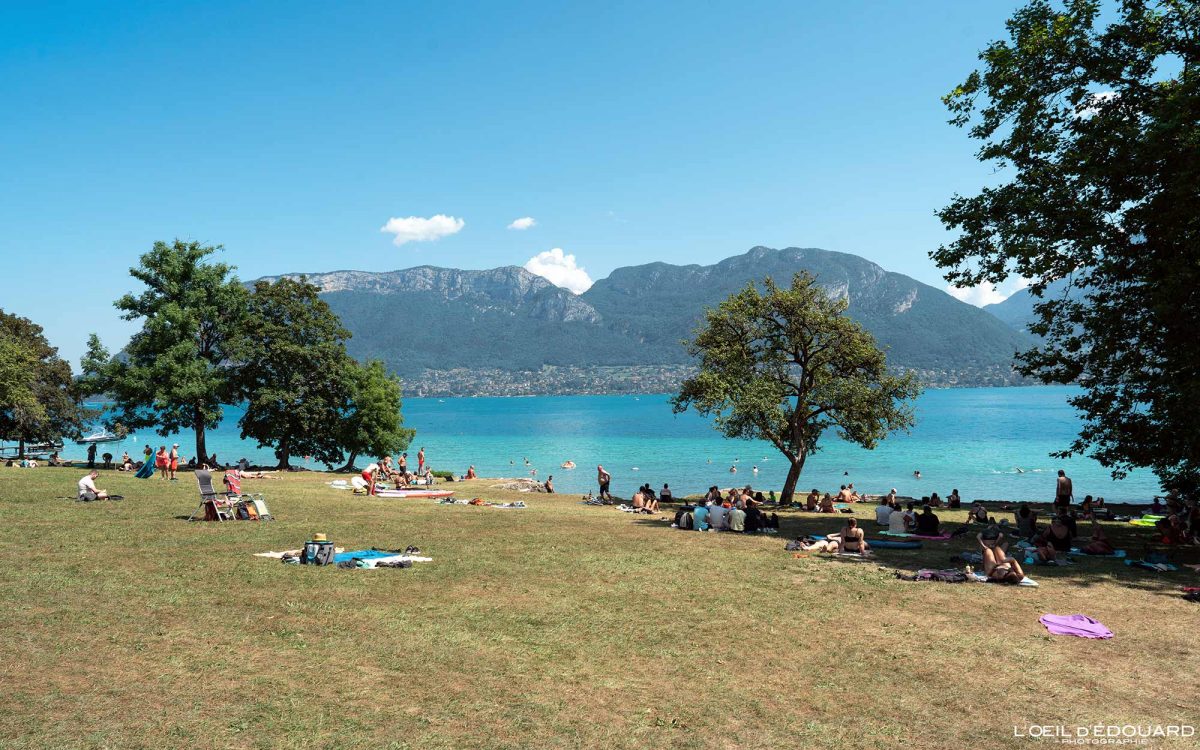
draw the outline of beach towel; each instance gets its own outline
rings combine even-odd
[[[1125,559],[1126,566],[1136,567],[1157,572],[1171,572],[1179,570],[1176,565],[1162,562],[1158,563],[1151,562],[1144,560],[1139,560]]]
[[[912,581],[932,581],[954,583],[967,582],[967,576],[963,571],[956,569],[919,569],[915,574],[909,575],[897,572],[896,577],[903,580]]]
[[[909,532],[891,531],[883,531],[879,533],[885,536],[889,536],[901,538],[911,538],[915,536]]]
[[[150,478],[154,475],[155,469],[155,464],[151,461],[146,461],[139,469],[135,475],[135,478],[145,479]]]
[[[281,559],[285,556],[289,555],[294,556],[299,556],[303,550],[299,549],[295,549],[281,552],[271,551],[260,553],[254,553],[254,556],[277,559]],[[340,553],[344,551],[344,548],[339,547],[335,547],[335,553]]]
[[[1108,628],[1101,623],[1085,615],[1080,614],[1068,615],[1045,614],[1038,619],[1052,635],[1067,635],[1092,639],[1111,639],[1114,635]]]
[[[1093,554],[1085,552],[1079,548],[1072,548],[1068,554],[1081,555],[1095,557],[1108,557],[1120,559],[1127,557],[1127,551],[1118,549],[1108,554]]]
[[[992,581],[985,575],[977,571],[970,574],[970,579],[976,582],[989,583],[1000,583],[996,581]],[[1023,579],[1016,586],[1029,587],[1036,587],[1040,585],[1037,582],[1027,576]]]
[[[948,540],[952,538],[952,534],[946,532],[936,535],[927,535],[913,534],[912,536],[918,539],[929,540]]]
[[[381,566],[385,568],[392,567],[396,567],[394,563],[405,562],[431,562],[433,558],[423,556],[396,554],[390,554],[382,557],[362,558],[356,558],[359,568],[366,569],[375,569]]]

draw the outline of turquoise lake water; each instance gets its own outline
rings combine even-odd
[[[405,424],[418,430],[409,457],[423,445],[432,468],[463,474],[472,463],[481,477],[526,476],[535,468],[539,480],[552,473],[559,492],[584,492],[595,487],[595,466],[602,463],[613,476],[613,492],[625,496],[645,481],[657,488],[666,482],[688,494],[710,487],[750,484],[764,491],[782,486],[788,464],[768,443],[726,440],[694,413],[672,415],[667,396],[643,396],[405,399]],[[1074,479],[1077,497],[1092,493],[1112,501],[1146,501],[1160,489],[1150,472],[1136,472],[1116,483],[1104,468],[1087,458],[1055,459],[1048,454],[1069,444],[1080,423],[1066,400],[1076,390],[1067,386],[929,390],[917,402],[918,423],[912,433],[892,435],[873,451],[864,450],[828,436],[821,451],[809,459],[800,483],[803,489],[836,490],[841,483],[852,482],[861,492],[882,493],[895,486],[902,495],[948,494],[955,487],[967,499],[1051,500],[1056,470],[1063,468]],[[273,452],[239,440],[236,423],[242,411],[229,407],[223,426],[208,435],[209,450],[228,463],[245,456],[252,462],[274,464]],[[180,443],[184,457],[192,455],[195,441],[190,434],[164,438],[142,431],[120,443],[105,444],[100,452],[140,454],[142,444]],[[82,455],[83,446],[69,445],[67,456]],[[558,468],[568,458],[579,466],[572,471]]]

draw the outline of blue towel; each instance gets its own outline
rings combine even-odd
[[[335,554],[333,560],[335,563],[349,561],[355,559],[362,559],[367,560],[394,556],[399,553],[374,550],[358,550],[356,551],[351,551]]]

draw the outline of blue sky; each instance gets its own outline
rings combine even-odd
[[[926,254],[947,238],[933,212],[956,191],[973,192],[989,178],[964,133],[948,125],[940,97],[974,69],[977,51],[999,35],[1017,2],[912,2],[404,3],[31,3],[0,8],[0,308],[34,318],[73,362],[92,330],[117,349],[131,332],[110,304],[133,285],[126,271],[155,240],[178,237],[226,246],[223,256],[246,278],[289,271],[388,270],[426,263],[467,268],[520,264],[558,247],[595,280],[619,266],[646,262],[711,263],[757,245],[821,247],[855,253],[942,288],[945,284]],[[380,231],[392,219],[396,228],[426,237],[457,228],[439,239],[393,244],[404,236]],[[537,221],[524,231],[506,227],[521,216]]]

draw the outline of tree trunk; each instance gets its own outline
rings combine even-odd
[[[206,434],[204,421],[200,410],[198,407],[194,409],[194,421],[196,456],[197,465],[209,464],[209,457],[206,450]]]
[[[790,457],[791,465],[779,499],[780,504],[788,505],[792,503],[794,494],[805,460],[804,456]]]
[[[18,447],[18,459],[25,459],[25,440],[23,436],[18,439],[19,444]]]
[[[276,468],[279,470],[286,470],[290,468],[290,449],[288,439],[283,439],[280,443],[279,447],[276,451],[279,462]]]
[[[351,453],[345,465],[340,471],[350,473],[352,473],[355,469],[354,463],[358,455],[357,451]]]

